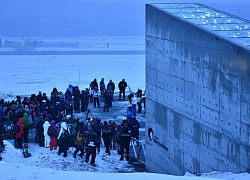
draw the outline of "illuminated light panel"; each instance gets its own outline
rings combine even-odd
[[[211,8],[201,4],[191,3],[153,3],[152,5],[164,11],[199,27],[231,41],[247,48],[250,49],[250,21],[246,20],[240,18],[218,10]]]

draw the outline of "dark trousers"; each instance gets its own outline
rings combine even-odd
[[[89,160],[90,155],[91,157],[91,162],[89,163],[94,164],[95,164],[96,152],[96,147],[94,146],[88,146],[86,151],[86,155],[85,162],[87,162],[88,164]]]
[[[119,93],[119,100],[121,100],[121,94],[123,94],[123,100],[125,100],[125,90],[120,90]]]
[[[15,141],[15,145],[17,149],[22,149],[23,148],[22,141],[22,137],[18,138],[16,138]]]
[[[84,147],[82,146],[78,146],[78,145],[74,147],[76,148],[73,154],[74,158],[76,158],[76,154],[80,151],[81,152],[80,155],[81,159],[82,158],[84,154]]]
[[[105,154],[106,152],[109,156],[110,154],[110,152],[111,140],[107,139],[103,139],[104,141],[104,145],[106,149]]]
[[[138,113],[141,113],[142,109],[142,105],[141,102],[137,102],[138,108]]]
[[[93,97],[94,103],[94,107],[96,107],[96,104],[99,108],[100,106],[100,104],[99,97]]]
[[[80,113],[80,101],[74,101],[74,109],[75,113]]]
[[[67,157],[67,153],[69,146],[65,144],[64,143],[66,142],[61,142],[60,144],[59,142],[59,147],[58,154],[61,155],[59,154],[64,153],[64,155],[62,156]]]
[[[44,135],[40,135],[39,137],[38,135],[38,142],[40,147],[44,147],[45,146],[44,143]]]
[[[29,129],[29,125],[28,127],[26,126],[24,127],[23,128],[24,132],[23,136],[24,138],[24,142],[27,143],[28,143],[28,139]]]
[[[124,154],[126,150],[126,157],[130,156],[129,155],[129,144],[125,143],[127,144],[123,143],[122,143],[120,144],[121,152],[120,150],[121,154],[121,158],[122,160],[124,158]],[[124,150],[125,150],[125,151],[124,152]]]
[[[81,103],[81,112],[85,112],[88,108],[88,103],[83,101]]]
[[[104,106],[103,110],[105,113],[105,111],[109,112],[108,108],[109,108],[111,103],[107,101],[104,101]]]

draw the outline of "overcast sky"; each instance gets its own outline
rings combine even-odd
[[[145,3],[154,2],[187,2],[187,0],[171,0],[153,0],[149,1],[145,0],[34,0],[0,0],[0,35],[9,36],[77,36],[81,35],[85,36],[120,35],[144,35],[145,27]],[[245,0],[235,1],[237,0],[211,0],[192,0],[192,2],[200,2],[245,18],[250,19],[248,11],[250,8],[250,3]]]

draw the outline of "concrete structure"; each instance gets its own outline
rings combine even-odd
[[[151,4],[146,6],[146,76],[147,116],[146,127],[149,137],[146,143],[146,169],[153,172],[182,175],[187,171],[196,174],[214,171],[224,171],[240,172],[249,171],[250,165],[250,43],[250,22],[241,19],[200,4]]]

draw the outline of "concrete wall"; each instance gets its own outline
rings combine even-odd
[[[152,128],[154,136],[152,140],[147,139],[146,146],[146,168],[152,172],[165,173],[179,175],[183,175],[186,171],[197,174],[214,171],[224,171],[241,172],[249,170],[250,166],[250,144],[249,146],[250,121],[250,52],[243,48],[192,25],[166,13],[150,5],[146,5],[146,72],[147,114],[146,129]]]

